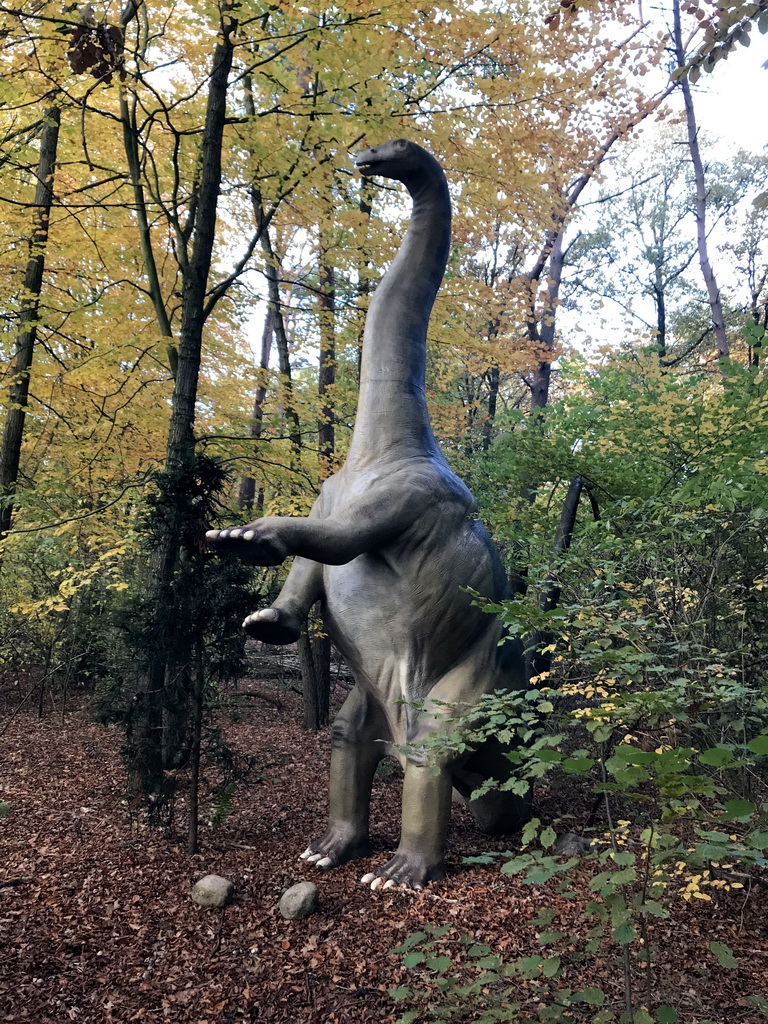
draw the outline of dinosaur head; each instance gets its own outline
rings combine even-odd
[[[364,177],[377,175],[405,182],[426,169],[427,165],[434,162],[434,158],[418,145],[403,138],[389,141],[356,154],[355,163],[357,168]]]

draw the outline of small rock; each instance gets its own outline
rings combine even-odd
[[[234,884],[224,877],[214,874],[210,874],[203,877],[196,882],[191,891],[191,898],[201,906],[224,907],[231,901],[234,891]]]
[[[280,900],[278,909],[284,918],[291,919],[306,917],[316,912],[319,904],[319,892],[317,886],[312,882],[305,881],[297,884],[286,890]]]
[[[582,856],[588,852],[591,848],[591,841],[582,836],[575,833],[565,833],[557,838],[554,847],[554,854],[558,856]]]

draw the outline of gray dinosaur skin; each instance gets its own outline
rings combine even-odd
[[[398,254],[373,295],[365,327],[358,412],[351,446],[344,467],[325,483],[307,518],[266,517],[243,527],[207,533],[210,545],[257,565],[277,565],[289,556],[297,556],[275,605],[248,615],[243,626],[249,634],[269,643],[289,643],[297,639],[302,620],[316,599],[322,600],[326,628],[346,660],[357,682],[332,726],[329,829],[301,855],[323,870],[369,854],[368,823],[371,788],[377,763],[389,753],[404,765],[401,838],[394,858],[362,879],[376,888],[400,883],[415,888],[445,876],[444,852],[453,788],[467,798],[485,777],[506,778],[510,767],[500,746],[491,744],[458,760],[445,756],[436,767],[418,748],[432,732],[452,729],[449,708],[471,705],[485,692],[525,686],[522,646],[515,638],[499,646],[504,631],[498,619],[474,607],[465,587],[496,602],[506,596],[506,576],[493,543],[476,516],[476,504],[469,490],[448,466],[431,431],[425,397],[426,331],[449,253],[451,208],[446,179],[437,161],[418,145],[400,138],[360,153],[355,161],[360,172],[402,181],[413,199],[412,218]],[[513,832],[528,816],[527,800],[498,791],[468,803],[480,828],[489,832]]]

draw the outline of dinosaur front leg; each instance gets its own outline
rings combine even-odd
[[[298,640],[303,623],[312,605],[323,595],[323,570],[319,563],[303,558],[296,558],[278,597],[270,607],[257,610],[246,617],[242,626],[248,635],[263,642],[278,645],[290,644]]]
[[[332,747],[329,792],[329,824],[324,834],[310,843],[301,858],[325,870],[354,859],[371,855],[368,831],[371,790],[376,767],[386,751],[382,740],[386,728],[382,714],[375,703],[357,683],[350,693],[332,727]]]
[[[373,889],[390,887],[399,884],[412,888],[421,888],[428,883],[445,877],[445,844],[451,809],[452,784],[448,770],[442,769],[435,775],[430,767],[409,760],[406,765],[402,801],[402,822],[399,846],[393,858],[374,872],[364,875],[361,881]]]
[[[410,468],[373,484],[364,494],[341,505],[330,515],[313,512],[307,517],[265,517],[242,527],[207,531],[206,536],[208,543],[225,554],[235,555],[250,564],[268,566],[278,565],[288,556],[295,555],[328,565],[346,564],[365,552],[391,542],[424,515],[425,509],[435,509],[437,496],[422,470]],[[464,515],[464,508],[458,508],[458,515]]]

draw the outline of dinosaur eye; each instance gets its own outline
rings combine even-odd
[[[398,148],[402,149],[406,148],[408,144],[407,140],[401,138],[401,139],[396,140],[396,144]]]

